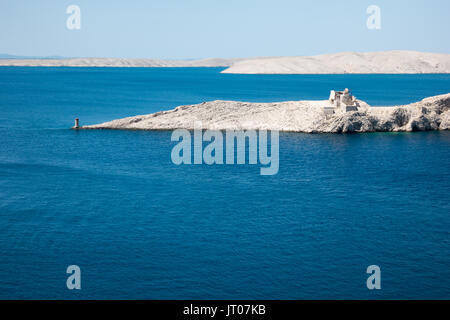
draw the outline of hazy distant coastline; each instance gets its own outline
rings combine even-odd
[[[53,59],[49,58],[41,59],[0,59],[0,66],[18,66],[41,67],[227,67],[243,59],[229,59],[213,58],[193,60],[170,60],[154,59],[122,58],[61,58]]]
[[[450,73],[450,54],[426,53],[411,51],[385,51],[383,52],[371,52],[367,53],[347,52],[306,57],[281,57],[248,59],[234,63],[232,66],[221,72],[226,73],[249,74],[357,74],[409,74],[432,73]]]
[[[24,59],[17,58],[5,59],[0,59],[0,66],[30,66],[53,67],[228,67],[221,73],[250,74],[372,74],[410,74],[433,73],[450,73],[450,54],[428,53],[409,51],[385,51],[365,53],[349,52],[311,56],[285,57],[237,58],[226,59],[222,58],[212,58],[193,60],[174,60],[126,58],[53,58],[49,57],[37,59],[32,58]]]

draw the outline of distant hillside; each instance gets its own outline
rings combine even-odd
[[[64,59],[64,57],[60,56],[21,56],[8,54],[0,53],[0,59],[12,59],[16,60],[19,59]]]
[[[0,66],[17,66],[74,67],[229,67],[222,73],[251,74],[344,74],[348,73],[357,74],[371,74],[375,73],[396,74],[437,73],[450,73],[450,54],[425,53],[410,51],[387,51],[385,52],[359,53],[355,52],[347,52],[314,56],[284,57],[238,58],[231,59],[213,58],[194,60],[172,60],[128,58],[73,58],[51,57],[28,57],[24,59],[18,56],[13,56],[5,54],[0,54]]]
[[[353,52],[347,52],[314,56],[284,57],[261,58],[249,59],[234,63],[231,67],[221,72],[224,73],[251,74],[341,74],[350,73],[361,74],[382,73],[392,74],[433,73],[450,73],[450,54],[425,53],[410,51],[387,51],[385,52],[359,53]]]
[[[34,66],[57,67],[63,66],[68,67],[227,67],[243,59],[230,59],[212,58],[196,60],[170,60],[148,59],[107,58],[64,58],[54,59],[50,58],[42,59],[35,59],[28,57],[27,59],[9,58],[0,59],[0,66]]]

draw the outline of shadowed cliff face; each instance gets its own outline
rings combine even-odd
[[[450,94],[438,96],[425,99],[419,102],[404,106],[394,107],[371,107],[367,108],[363,111],[351,112],[331,117],[323,122],[314,132],[336,132],[340,133],[351,132],[417,131],[444,130],[449,130],[450,100]]]
[[[231,101],[212,101],[195,105],[181,106],[169,111],[120,119],[96,125],[82,127],[82,129],[119,129],[142,130],[171,130],[180,128],[193,129],[201,125],[202,129],[219,130],[244,130],[253,129],[316,133],[382,132],[409,131],[450,130],[450,93],[423,99],[422,101],[403,106],[385,107],[372,107],[363,101],[358,100],[359,106],[358,111],[348,112],[343,113],[338,111],[331,115],[325,115],[323,107],[329,105],[328,101],[292,101],[276,103],[251,103]]]

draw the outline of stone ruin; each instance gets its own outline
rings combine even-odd
[[[348,88],[343,91],[339,91],[331,90],[329,100],[329,106],[325,106],[324,109],[325,114],[330,115],[328,114],[333,114],[336,112],[340,112],[344,113],[346,112],[357,111],[359,105],[356,99],[350,92]]]

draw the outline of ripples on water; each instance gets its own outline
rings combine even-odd
[[[230,99],[250,101],[274,101],[302,99],[327,99],[329,87],[351,87],[359,98],[375,104],[404,104],[432,95],[449,92],[449,75],[395,76],[254,76],[220,75],[217,68],[182,69],[2,68],[0,74],[0,298],[259,298],[263,299],[330,298],[450,298],[449,222],[450,134],[445,132],[334,135],[280,134],[280,170],[276,176],[259,176],[259,166],[174,166],[170,159],[170,132],[102,131],[70,131],[73,118],[78,117],[85,123],[94,123],[137,114],[143,114],[184,104],[216,99]],[[82,291],[76,292],[65,289],[66,266],[77,263],[82,268]],[[372,264],[380,265],[382,272],[382,291],[367,291],[365,269]]]

